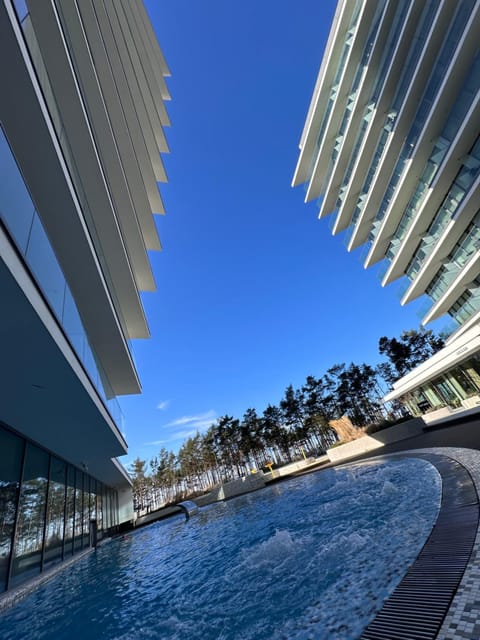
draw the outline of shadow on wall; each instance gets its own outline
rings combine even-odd
[[[413,437],[422,433],[425,426],[425,423],[422,418],[414,418],[366,436],[364,430],[362,435],[353,440],[327,450],[327,456],[331,462],[336,462],[362,454],[382,447],[389,444]],[[359,430],[353,427],[357,433]]]

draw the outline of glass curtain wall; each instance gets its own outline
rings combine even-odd
[[[0,423],[0,591],[4,591],[21,583],[91,545],[91,521],[96,520],[99,539],[112,532],[118,523],[118,502],[117,493],[86,473],[72,466],[42,448],[14,433]]]
[[[448,406],[454,408],[462,406],[468,398],[480,396],[480,354],[475,354],[468,359],[456,365],[440,375],[401,397],[400,401],[407,406],[413,415],[418,416]]]
[[[28,441],[26,449],[20,496],[18,507],[13,556],[13,564],[11,578],[11,587],[39,573],[41,569],[46,515],[47,493],[49,470],[49,454]]]
[[[15,521],[18,503],[21,471],[25,444],[22,439],[7,431],[0,428],[0,555],[0,591],[6,590],[12,546]]]
[[[45,540],[44,567],[49,566],[62,559],[65,528],[66,498],[66,477],[67,467],[66,463],[52,456],[50,464],[49,489],[48,488]]]
[[[107,379],[91,347],[72,294],[34,204],[3,129],[0,125],[0,174],[2,178],[2,188],[0,192],[0,224],[4,225],[12,241],[28,267],[37,285],[46,299],[59,324],[115,422],[120,428],[123,423],[123,416],[118,401],[107,383]]]

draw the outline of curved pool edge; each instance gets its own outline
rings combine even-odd
[[[369,460],[378,459],[385,460],[396,457],[416,457],[424,459],[437,467],[442,476],[442,486],[445,481],[444,475],[434,462],[435,458],[451,459],[460,465],[467,473],[476,494],[476,515],[470,524],[472,541],[466,554],[466,562],[448,600],[450,605],[442,607],[441,622],[434,628],[427,629],[427,625],[420,631],[418,638],[441,640],[462,640],[480,638],[480,536],[478,495],[480,495],[480,451],[471,449],[450,447],[434,447],[425,449],[414,449],[380,456],[370,457]],[[400,591],[398,603],[402,602],[408,606],[409,610],[394,609],[384,618],[387,622],[383,632],[380,625],[369,632],[370,627],[378,620],[383,609],[379,611],[373,621],[365,628],[359,640],[372,638],[389,640],[408,637],[399,629],[397,634],[395,627],[396,621],[401,620],[415,619],[419,610],[417,597],[413,589],[410,598]],[[385,602],[384,607],[402,585],[409,572]],[[441,516],[441,508],[431,533],[425,544],[425,548]],[[446,518],[452,530],[452,514]],[[415,561],[422,555],[423,548]],[[442,505],[444,495],[442,487]],[[444,556],[448,560],[451,554]],[[435,589],[431,594],[435,596]]]

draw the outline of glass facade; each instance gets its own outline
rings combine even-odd
[[[313,159],[316,157],[334,105],[337,97],[338,88],[341,81],[351,47],[353,41],[362,4],[359,0],[357,0],[352,16],[344,45],[342,51],[333,82],[330,95],[317,138],[315,146],[315,152],[313,155]],[[309,176],[313,171],[313,163],[309,170]]]
[[[458,8],[441,50],[434,63],[430,77],[421,100],[411,127],[404,144],[375,220],[382,221],[395,192],[407,161],[413,155],[421,132],[430,113],[433,102],[438,93],[442,81],[452,60],[453,54],[474,6],[474,0],[468,0],[461,4]],[[401,227],[397,232],[397,238],[400,234],[404,235],[410,219],[401,221]],[[430,13],[435,14],[438,8],[434,2]],[[406,94],[405,90],[396,93],[404,98]],[[423,50],[425,43],[422,37],[421,42],[421,52]]]
[[[477,55],[465,80],[462,88],[448,117],[445,125],[435,144],[414,192],[394,234],[387,253],[388,259],[393,259],[401,245],[401,241],[406,234],[410,223],[418,211],[441,166],[443,161],[465,118],[475,98],[480,79],[480,55]],[[413,259],[421,264],[430,251],[425,252],[425,247],[431,247],[433,240],[428,234],[419,246]],[[465,181],[465,171],[462,167],[459,177],[460,183],[469,188],[473,184],[474,176],[468,186]],[[455,202],[455,209],[460,204],[458,196]],[[455,193],[458,193],[458,187],[455,185]],[[407,275],[411,275],[407,270]],[[449,211],[450,215],[454,213]]]
[[[18,505],[20,481],[24,450],[24,442],[18,437],[0,427],[0,515],[1,519],[0,534],[0,591],[5,590],[8,578],[16,516]]]
[[[468,320],[480,310],[480,278],[476,278],[468,287],[466,290],[449,310],[448,312],[451,317],[460,325]]]
[[[118,501],[116,492],[79,469],[60,459],[41,447],[23,438],[4,426],[0,426],[0,592],[16,586],[55,564],[91,546],[90,533],[90,522],[96,520],[99,539],[114,531],[118,521]]]
[[[60,325],[65,335],[118,427],[122,430],[124,419],[120,407],[91,347],[72,294],[51,245],[3,130],[0,126],[0,174],[2,178],[2,188],[0,192],[0,223],[3,223],[16,247],[29,269],[37,285],[41,291]]]
[[[362,80],[366,72],[372,49],[377,34],[385,4],[385,2],[380,2],[377,6],[368,37],[365,42],[361,60],[354,78],[349,94],[345,111],[339,130],[339,134],[336,139],[332,155],[332,161],[335,162],[337,157],[355,105],[358,90]]]
[[[352,154],[344,176],[337,203],[337,207],[341,206],[343,200],[343,196],[347,190],[362,142],[363,142],[372,113],[376,105],[388,71],[396,44],[408,10],[408,3],[399,3],[397,9],[384,50],[372,95],[367,105],[357,136]],[[359,214],[361,209],[357,211],[357,220]],[[356,220],[352,222],[355,224]]]
[[[399,81],[373,156],[369,171],[362,187],[353,217],[354,225],[363,209],[363,207],[367,196],[385,150],[390,134],[394,128],[396,120],[407,94],[408,87],[430,31],[433,20],[437,10],[436,2],[430,0],[425,6],[417,27],[412,46],[410,50]],[[384,211],[394,192],[394,186],[391,181],[369,235],[369,242],[375,238],[381,225]],[[404,148],[410,150],[406,142]]]
[[[476,399],[480,402],[480,354],[475,354],[452,368],[401,397],[400,401],[405,404],[413,415],[418,416],[446,407],[457,408],[463,406],[468,406],[468,399]]]
[[[472,222],[463,234],[450,253],[445,262],[439,270],[425,291],[434,302],[438,301],[446,291],[450,285],[473,256],[475,256],[480,246],[480,212],[478,212]],[[408,270],[408,274],[412,279],[416,274],[420,267],[417,261],[412,261]]]

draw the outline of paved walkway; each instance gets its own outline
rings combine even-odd
[[[410,451],[441,454],[449,456],[464,465],[471,475],[478,494],[480,497],[480,415],[460,417],[449,422],[432,427],[422,434],[381,448],[344,461],[345,465],[356,461],[400,453],[406,454]],[[479,526],[470,560],[436,640],[480,640],[480,528]]]
[[[450,456],[427,452],[407,452],[405,456],[423,458],[436,468],[442,479],[442,496],[439,511],[431,532],[419,554],[395,589],[384,602],[382,607],[375,617],[362,633],[360,640],[391,640],[395,639],[436,640],[462,580],[471,557],[479,523],[479,506],[477,493],[471,476],[466,467]]]
[[[480,640],[480,526],[477,531],[470,559],[464,574],[437,636],[437,640]],[[417,455],[421,453],[429,454],[433,453],[447,456],[463,465],[471,476],[479,496],[480,494],[480,451],[475,449],[469,449],[457,447],[438,447],[414,448],[396,453],[406,455],[410,453]],[[384,458],[384,448],[381,455],[377,449],[376,455],[362,456],[372,458]]]
[[[443,423],[429,428],[422,434],[382,447],[381,451],[382,455],[390,453],[419,448],[438,447],[459,447],[480,450],[480,417],[478,413],[476,415],[467,417],[454,419],[447,423]],[[379,455],[380,451],[378,449],[354,459],[366,458]]]

